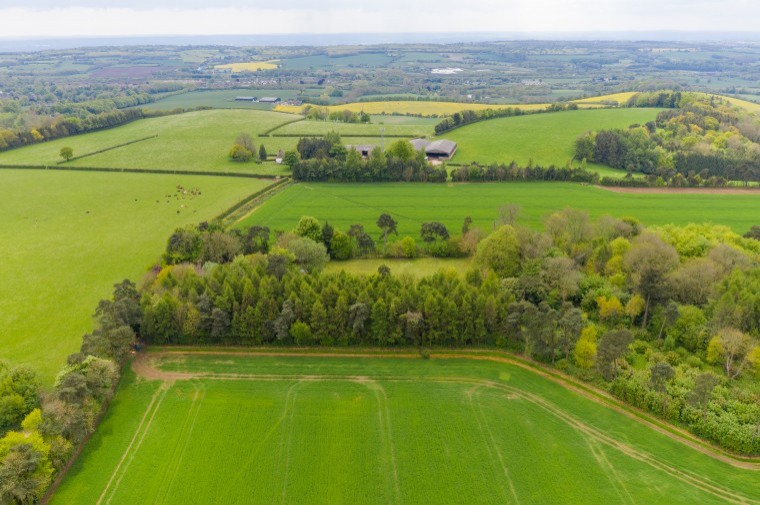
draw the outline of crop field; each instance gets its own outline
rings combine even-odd
[[[556,113],[538,114],[495,119],[468,125],[443,135],[444,137],[457,142],[459,147],[453,161],[461,163],[476,161],[487,164],[513,161],[525,166],[531,158],[536,164],[564,166],[574,155],[574,140],[586,131],[619,128],[626,128],[632,124],[642,124],[655,118],[660,109],[609,109],[566,111]],[[596,169],[597,165],[591,165],[589,169]]]
[[[451,503],[502,504],[585,503],[754,504],[760,502],[760,482],[756,470],[739,468],[692,448],[669,433],[660,432],[601,403],[597,397],[567,389],[559,377],[541,375],[504,355],[493,356],[499,362],[465,359],[461,354],[425,360],[406,357],[330,356],[255,356],[242,354],[180,354],[144,356],[126,376],[102,424],[53,497],[51,504],[214,503]]]
[[[168,96],[151,103],[141,105],[139,108],[153,110],[170,110],[176,108],[192,108],[201,106],[225,109],[252,109],[271,110],[274,106],[268,103],[252,102],[240,102],[233,100],[239,96],[275,96],[285,99],[295,98],[298,94],[297,90],[290,89],[286,90],[226,89],[218,90],[200,90]]]
[[[572,101],[579,104],[597,103],[608,102],[617,102],[618,104],[622,104],[626,103],[629,99],[637,93],[635,92],[622,92],[618,93],[600,96],[585,98]]]
[[[258,61],[235,63],[214,66],[217,69],[230,69],[233,73],[246,72],[252,72],[262,70],[270,70],[278,68],[278,64],[280,60],[271,60],[267,61]]]
[[[69,354],[78,350],[82,335],[92,329],[92,315],[99,300],[111,294],[112,285],[126,278],[137,280],[160,257],[169,235],[176,227],[209,219],[271,182],[256,179],[144,174],[94,173],[2,169],[0,173],[0,254],[3,262],[0,290],[0,356],[13,359],[14,363],[30,363],[41,373],[45,382],[50,382]],[[195,187],[201,195],[183,194],[176,190],[180,184],[189,192]]]
[[[60,161],[59,150],[64,146],[71,146],[77,156],[155,135],[156,137],[69,162],[70,166],[129,168],[153,168],[157,169],[257,173],[282,173],[282,167],[272,164],[257,165],[253,163],[240,164],[229,160],[228,153],[238,135],[242,133],[252,134],[257,148],[263,142],[268,152],[274,154],[280,148],[293,148],[298,139],[257,138],[256,135],[292,120],[294,116],[269,111],[223,110],[208,110],[141,120],[116,128],[52,141],[17,149],[0,154],[0,164],[26,164],[53,165]]]
[[[608,215],[619,217],[633,216],[648,225],[680,224],[709,222],[728,226],[739,233],[744,233],[755,223],[760,212],[760,194],[753,192],[745,195],[616,193],[595,187],[566,183],[521,182],[514,183],[437,184],[413,183],[352,184],[300,183],[284,189],[243,220],[238,226],[266,225],[275,230],[292,230],[302,215],[311,215],[344,231],[353,223],[362,223],[371,234],[380,233],[375,223],[380,213],[389,212],[398,222],[399,238],[408,235],[418,239],[421,222],[440,221],[453,233],[458,233],[466,216],[472,217],[474,224],[489,232],[498,216],[498,208],[511,203],[521,205],[520,223],[538,228],[546,214],[569,207],[585,210],[593,217]]]

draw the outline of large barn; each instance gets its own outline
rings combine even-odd
[[[424,149],[426,155],[429,159],[440,160],[450,160],[454,155],[457,149],[457,143],[449,140],[443,139],[432,141],[421,139],[410,140],[415,150],[419,150]]]

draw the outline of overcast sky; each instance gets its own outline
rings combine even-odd
[[[0,0],[0,37],[166,35],[325,33],[500,32],[597,32],[666,30],[671,31],[757,31],[760,26],[760,0],[411,0],[255,0],[125,0],[118,2],[98,0]]]

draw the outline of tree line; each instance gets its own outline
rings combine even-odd
[[[556,112],[568,110],[578,110],[578,105],[574,103],[563,104],[561,103],[555,103],[548,106],[543,110],[531,111],[525,111],[518,107],[510,107],[491,109],[491,108],[480,110],[464,110],[453,114],[444,118],[434,126],[435,134],[438,135],[468,124],[496,118],[518,116],[526,114],[545,112]]]
[[[113,298],[99,302],[95,313],[97,326],[93,333],[84,335],[80,352],[70,355],[65,366],[57,375],[52,390],[42,390],[33,370],[24,366],[12,367],[0,362],[0,476],[0,504],[22,504],[35,503],[42,497],[55,476],[64,468],[79,446],[95,429],[98,416],[109,401],[119,377],[121,365],[125,362],[141,325],[143,311],[140,305],[140,296],[134,283],[126,280],[114,286]]]
[[[186,109],[177,109],[169,111],[151,111],[135,108],[115,109],[95,114],[87,115],[82,118],[73,116],[57,118],[40,127],[19,131],[0,129],[0,152],[19,147],[102,129],[111,128],[129,123],[135,120],[166,115],[184,113]]]

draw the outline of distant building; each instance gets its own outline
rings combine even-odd
[[[235,101],[255,102],[257,99],[256,97],[242,96],[237,96],[236,98],[235,96]]]
[[[368,158],[372,150],[378,146],[370,144],[364,145],[346,145],[347,150],[355,149],[363,158]]]
[[[263,97],[259,99],[260,104],[261,103],[278,103],[282,100],[278,97]]]
[[[443,139],[436,140],[431,142],[425,139],[414,139],[410,141],[415,150],[424,150],[427,157],[434,160],[450,160],[456,152],[457,148],[457,143],[449,140]]]

